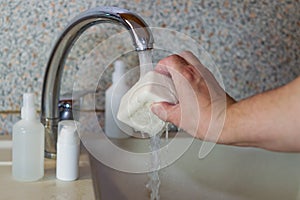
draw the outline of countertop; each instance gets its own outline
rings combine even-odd
[[[55,171],[56,161],[51,159],[45,159],[45,175],[41,180],[33,182],[20,182],[16,181],[12,178],[11,151],[11,141],[9,137],[1,136],[0,137],[0,197],[1,200],[17,200],[21,199],[42,200],[42,199],[49,200],[55,199],[56,200],[64,200],[68,199],[73,200],[83,200],[85,199],[90,200],[94,200],[94,195],[91,176],[90,172],[89,159],[87,153],[83,151],[80,156],[79,169],[79,180],[67,182],[58,180],[57,181]]]

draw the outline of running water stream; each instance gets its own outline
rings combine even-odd
[[[150,147],[151,153],[150,166],[149,166],[151,171],[153,171],[148,174],[149,179],[147,184],[146,185],[146,186],[150,193],[150,199],[153,200],[159,200],[159,194],[160,180],[159,176],[160,160],[158,151],[160,148],[160,134],[157,134],[152,137],[150,137]],[[141,78],[148,72],[153,70],[152,55],[152,51],[150,50],[146,50],[148,51],[139,51],[138,56],[139,56],[140,68],[140,78]],[[144,135],[148,135],[147,133],[145,134],[141,133]]]
[[[140,68],[140,78],[141,78],[148,72],[153,70],[154,69],[152,61],[152,50],[147,50],[145,51],[140,51],[138,52]]]
[[[158,151],[160,148],[160,134],[159,134],[152,136],[150,139],[151,158],[150,165],[150,169],[153,170],[153,171],[148,174],[149,179],[147,184],[146,185],[146,186],[150,192],[150,199],[153,200],[159,200],[159,190],[161,181],[160,180],[159,176],[160,160],[160,156],[158,152]]]

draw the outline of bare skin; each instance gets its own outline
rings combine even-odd
[[[262,93],[240,101],[236,102],[228,95],[225,93],[209,70],[205,68],[195,56],[190,52],[184,52],[179,55],[172,55],[161,60],[155,68],[157,72],[170,76],[173,80],[177,93],[179,103],[174,105],[164,102],[154,103],[151,110],[160,118],[165,121],[171,122],[197,138],[201,139],[229,145],[242,146],[250,146],[262,148],[274,151],[295,152],[300,152],[300,118],[297,113],[300,113],[300,77],[291,82],[286,85],[270,91]],[[216,127],[220,127],[220,134],[214,135],[214,132],[218,132]],[[200,118],[198,113],[194,110],[200,109]]]

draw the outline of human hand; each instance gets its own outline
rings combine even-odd
[[[186,51],[178,55],[171,55],[161,60],[155,68],[155,71],[171,77],[175,86],[179,103],[174,105],[166,102],[161,102],[153,103],[151,109],[160,119],[173,123],[193,136],[203,140],[224,143],[230,143],[230,138],[223,136],[219,137],[222,130],[225,119],[226,110],[230,105],[234,103],[234,100],[226,94],[214,77],[212,73],[200,63],[200,61],[190,52]]]

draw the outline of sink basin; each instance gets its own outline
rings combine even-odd
[[[300,154],[294,153],[284,153],[272,152],[255,148],[246,148],[221,145],[215,145],[206,157],[199,159],[199,149],[204,143],[199,140],[191,138],[187,133],[179,133],[177,134],[170,134],[169,140],[161,139],[161,146],[168,147],[166,153],[161,155],[162,160],[172,160],[172,162],[161,163],[162,168],[159,172],[161,183],[159,193],[161,200],[169,199],[176,200],[188,199],[221,200],[268,200],[266,199],[279,200],[285,199],[294,200],[300,200]],[[101,128],[103,117],[82,112],[80,115],[81,126],[85,131],[79,130],[82,141],[90,155],[90,161],[93,183],[96,199],[107,200],[113,199],[116,200],[133,199],[146,200],[150,199],[148,189],[145,187],[149,179],[148,174],[143,169],[149,167],[149,157],[141,159],[133,156],[129,156],[123,153],[137,152],[133,155],[144,155],[145,152],[149,152],[149,139],[145,139],[133,138],[108,140]],[[180,150],[181,152],[180,156],[174,156]]]
[[[215,200],[219,199],[226,200],[264,200],[268,199],[277,200],[287,199],[291,200],[296,199],[300,199],[300,175],[299,171],[300,163],[300,154],[278,153],[252,148],[243,148],[220,145],[216,145],[210,153],[203,159],[198,158],[199,149],[202,144],[200,140],[194,140],[192,144],[184,154],[172,164],[159,171],[161,183],[160,190],[160,199],[198,199]],[[110,168],[91,155],[91,163],[94,187],[97,199],[138,199],[149,199],[149,192],[145,186],[148,180],[147,173],[126,173]],[[129,139],[117,140],[117,145],[121,148],[125,149],[129,147],[133,150],[141,152],[145,151],[145,148],[149,148],[149,141],[142,139],[137,139],[131,138]],[[175,138],[178,145],[186,143],[187,138]],[[95,142],[101,144],[101,138]],[[113,154],[111,159],[114,159]]]

